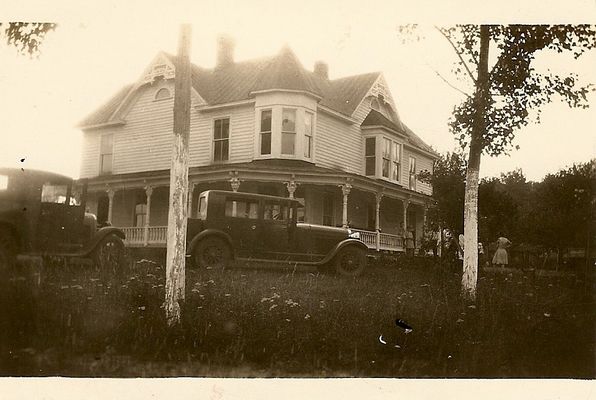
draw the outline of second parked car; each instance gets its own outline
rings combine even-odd
[[[302,223],[297,222],[297,216],[303,206],[296,199],[256,194],[213,190],[201,193],[198,203],[198,218],[188,219],[187,252],[197,266],[220,268],[226,266],[233,260],[249,260],[261,262],[294,263],[313,265],[323,268],[331,267],[340,274],[348,276],[359,276],[367,266],[367,247],[359,238],[358,233],[352,233],[349,229]]]

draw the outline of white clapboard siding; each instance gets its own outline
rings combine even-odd
[[[194,111],[191,118],[191,133],[189,146],[190,150],[190,166],[201,166],[210,165],[213,160],[213,120],[221,118],[230,118],[230,145],[229,163],[250,162],[253,156],[254,120],[255,111],[252,104],[245,106],[218,111],[206,112],[199,113]]]
[[[80,178],[85,178],[97,176],[99,173],[99,147],[100,143],[98,134],[93,132],[83,132],[82,148],[82,152],[80,174]]]
[[[362,136],[359,126],[346,123],[324,113],[319,111],[317,117],[315,137],[315,158],[317,166],[342,170],[351,173],[362,174],[363,152]]]

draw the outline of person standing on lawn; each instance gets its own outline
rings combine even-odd
[[[504,268],[505,265],[508,265],[508,254],[506,249],[512,244],[511,241],[502,235],[501,234],[497,241],[497,249],[494,255],[492,260],[492,264]]]

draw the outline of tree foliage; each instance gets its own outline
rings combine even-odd
[[[15,47],[20,54],[28,54],[31,56],[37,56],[40,52],[40,46],[44,40],[48,32],[55,30],[57,24],[53,23],[33,22],[11,22],[7,24],[0,23],[0,32],[4,37],[7,45]]]
[[[587,94],[594,89],[592,85],[581,85],[576,74],[559,75],[539,72],[534,68],[533,63],[540,51],[571,52],[576,59],[588,50],[596,47],[596,30],[594,25],[491,25],[489,28],[491,43],[496,45],[496,59],[489,71],[489,89],[485,96],[484,122],[485,128],[480,139],[483,152],[495,156],[509,151],[516,132],[521,128],[531,122],[540,122],[540,107],[552,101],[557,95],[571,107],[587,107]],[[479,50],[479,35],[480,27],[476,25],[458,25],[448,28],[438,28],[448,39],[459,57],[459,61],[455,66],[454,71],[460,78],[467,75],[476,85]],[[463,103],[455,107],[450,124],[451,129],[463,148],[469,145],[474,122],[474,116],[477,110],[477,100],[469,95]]]

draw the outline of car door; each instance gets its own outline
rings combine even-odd
[[[259,213],[259,204],[257,200],[244,198],[239,195],[230,195],[225,197],[224,208],[224,217],[226,230],[232,239],[235,252],[239,257],[248,258],[261,258],[258,245]]]
[[[46,182],[42,185],[41,194],[40,213],[38,222],[37,231],[39,248],[42,252],[49,253],[63,253],[73,251],[82,245],[83,237],[80,231],[82,225],[82,214],[81,206],[73,196],[71,191],[72,187],[70,183],[60,183]]]
[[[262,253],[266,258],[271,259],[287,261],[291,261],[295,259],[295,254],[292,252],[290,244],[290,235],[292,224],[292,220],[290,210],[286,202],[266,199],[262,201],[263,216],[259,232],[259,243]]]

